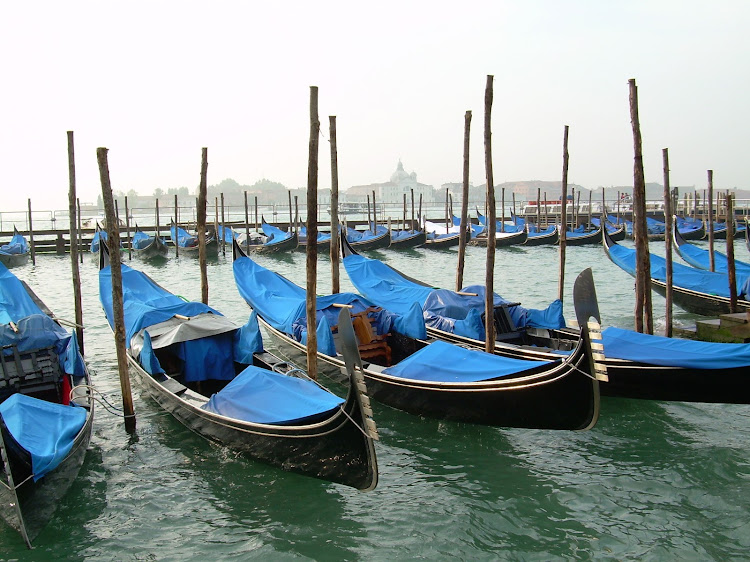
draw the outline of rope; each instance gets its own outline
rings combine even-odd
[[[129,415],[125,415],[123,410],[113,405],[107,400],[107,396],[92,385],[77,385],[70,390],[70,400],[74,401],[73,393],[78,389],[84,389],[88,390],[90,394],[89,398],[99,404],[109,413],[119,417],[130,418],[136,417],[136,414]],[[98,397],[93,394],[99,394],[101,398]]]

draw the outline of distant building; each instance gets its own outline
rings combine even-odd
[[[405,193],[409,199],[413,189],[415,200],[419,200],[420,194],[426,203],[431,203],[435,201],[435,190],[433,186],[419,183],[415,172],[408,173],[404,170],[403,163],[399,160],[397,167],[388,182],[354,186],[345,191],[342,201],[354,203],[367,201],[367,197],[374,191],[379,203],[398,203],[402,201]]]

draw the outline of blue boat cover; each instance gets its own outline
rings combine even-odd
[[[241,295],[258,314],[273,327],[301,342],[306,342],[307,323],[306,318],[306,291],[282,276],[261,266],[249,258],[243,257],[235,260],[233,265],[235,281]],[[362,312],[374,304],[360,295],[352,293],[339,293],[326,296],[316,296],[316,333],[318,333],[318,351],[335,356],[330,328],[337,324],[340,309],[334,304],[347,304],[352,306],[351,313]],[[379,335],[394,331],[417,338],[426,338],[426,333],[419,306],[402,314],[384,309],[369,314],[375,319],[375,327]],[[322,320],[328,324],[321,327]]]
[[[166,321],[178,314],[190,317],[205,313],[222,314],[201,302],[188,302],[162,288],[146,275],[121,263],[123,293],[124,316],[126,333],[126,347],[130,348],[130,342],[133,336],[146,327]],[[100,270],[99,279],[99,291],[100,299],[110,326],[113,327],[112,290],[111,279],[111,265]]]
[[[710,253],[708,249],[704,249],[692,244],[687,243],[677,247],[677,251],[684,260],[694,267],[704,270],[710,270]],[[714,264],[716,272],[724,273],[728,273],[728,260],[726,254],[714,250]],[[739,277],[745,278],[750,277],[750,264],[735,259],[735,267],[738,287],[742,284]]]
[[[724,369],[750,366],[750,344],[717,343],[677,339],[638,333],[630,330],[608,327],[602,333],[606,357],[631,360],[636,362],[664,366],[709,370]],[[717,385],[722,383],[717,379]]]
[[[268,224],[270,223],[262,222],[262,229],[264,233],[267,237],[265,244],[267,245],[273,243],[275,244],[288,239],[293,236],[293,232],[286,232],[275,226]]]
[[[58,466],[70,451],[76,436],[84,425],[87,417],[86,409],[71,405],[66,406],[15,393],[0,404],[0,411],[9,431],[14,438],[31,456],[34,482],[38,480]]]
[[[484,311],[485,287],[476,285],[466,287],[460,292],[477,293],[476,297],[460,295],[452,291],[425,286],[405,278],[402,274],[380,261],[359,255],[351,255],[344,258],[343,263],[352,282],[358,290],[377,305],[399,314],[406,314],[416,303],[422,311],[427,325],[452,333],[475,339],[484,340],[484,326],[481,320],[481,315]],[[520,306],[509,307],[509,311],[517,327],[561,328],[565,326],[561,301],[555,301],[544,310],[527,309]],[[511,302],[494,293],[495,307]]]
[[[90,247],[90,252],[95,253],[99,251],[100,240],[107,240],[107,231],[99,229],[97,229],[92,239]]]
[[[691,267],[673,263],[673,286],[717,296],[729,298],[728,274],[699,270]],[[609,254],[613,262],[634,277],[636,270],[636,249],[627,248],[618,244],[613,244],[609,249]],[[664,258],[651,253],[650,257],[651,265],[651,277],[662,282],[666,282],[666,264]],[[741,284],[738,276],[737,284],[738,296],[744,298],[750,288],[750,278],[743,279]]]
[[[185,230],[172,224],[170,231],[171,240],[180,247],[189,248],[198,246],[198,237],[190,234]]]
[[[155,236],[149,235],[143,232],[144,231],[137,230],[134,234],[132,238],[132,244],[134,248],[139,250],[144,249],[151,245],[155,241]],[[161,242],[164,242],[163,238]]]
[[[19,233],[16,230],[10,242],[0,247],[0,254],[13,255],[24,254],[29,252],[30,248],[26,238]]]
[[[221,241],[222,237],[225,243],[231,244],[236,237],[236,233],[230,228],[222,225],[218,225],[218,236]]]
[[[440,341],[435,341],[395,365],[384,370],[385,374],[406,379],[439,382],[473,382],[484,381],[512,375],[521,375],[530,370],[560,362],[560,360],[552,361],[535,361],[516,359],[486,353],[482,351],[468,349]]]
[[[496,233],[503,232],[508,233],[512,233],[521,232],[524,228],[524,223],[514,221],[510,223],[506,221],[503,229],[503,222],[496,219]],[[486,227],[486,218],[483,214],[478,214],[478,221],[480,226]]]
[[[317,236],[317,241],[320,242],[326,241],[331,239],[331,234],[328,232],[322,232],[318,231]],[[307,238],[307,230],[305,226],[300,226],[299,231],[299,237],[303,240]]]
[[[322,389],[312,381],[288,376],[253,366],[248,366],[223,389],[212,396],[202,408],[207,411],[228,417],[255,423],[272,424],[292,424],[320,414],[324,414],[341,406],[344,400]]]
[[[544,229],[540,231],[536,225],[529,225],[528,230],[528,237],[537,237],[554,233],[556,227],[555,225],[551,225]]]
[[[401,241],[418,236],[422,234],[422,232],[418,230],[395,230],[397,231],[391,230],[391,241]]]
[[[351,243],[368,241],[381,236],[387,233],[387,228],[379,224],[373,232],[372,226],[366,230],[361,232],[347,226],[346,228],[347,234],[347,241]]]

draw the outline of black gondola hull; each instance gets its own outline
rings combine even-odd
[[[426,233],[422,231],[419,231],[405,238],[395,240],[391,239],[390,248],[396,250],[400,249],[415,248],[424,245],[426,241]]]
[[[528,236],[526,229],[525,229],[516,233],[509,233],[498,237],[496,234],[496,248],[518,245],[522,245],[526,243]],[[487,235],[483,236],[480,235],[473,239],[470,243],[481,246],[486,246],[488,241]]]
[[[429,249],[446,249],[460,245],[460,233],[456,233],[455,235],[432,239],[427,238],[423,247]]]
[[[566,246],[579,246],[591,244],[602,244],[602,229],[600,228],[595,231],[588,233],[581,236],[573,237],[566,237]]]
[[[353,242],[349,242],[352,247],[358,251],[366,251],[386,248],[391,244],[390,231],[386,231],[386,232],[376,237],[363,241]]]
[[[505,427],[581,430],[593,428],[599,416],[599,397],[598,382],[590,378],[586,372],[588,366],[583,347],[579,347],[569,361],[578,369],[563,366],[545,373],[512,379],[489,381],[481,383],[449,384],[399,379],[365,366],[364,374],[370,396],[383,404],[414,414],[455,421]],[[307,356],[305,347],[288,336],[270,326],[259,316],[262,324],[276,341],[280,352],[293,361],[302,361]],[[340,359],[317,353],[319,371],[334,379],[339,377],[344,362]]]
[[[371,490],[377,485],[378,471],[373,443],[352,420],[362,420],[361,406],[355,392],[351,387],[345,406],[327,417],[310,424],[294,426],[255,424],[221,416],[206,411],[169,391],[144,370],[133,357],[128,356],[130,366],[151,397],[185,426],[206,438],[241,452],[251,458],[284,470],[350,486],[362,490]]]
[[[524,244],[526,246],[531,246],[554,245],[559,242],[559,232],[556,228],[555,231],[550,233],[533,236],[528,236]]]
[[[28,252],[24,253],[18,254],[0,254],[0,261],[5,267],[10,268],[20,266],[25,264],[29,261],[30,253]]]
[[[271,243],[252,245],[243,245],[244,249],[257,253],[268,254],[294,250],[298,245],[298,240],[297,233],[295,233],[291,236],[277,243]]]

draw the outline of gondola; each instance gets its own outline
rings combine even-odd
[[[189,233],[184,229],[176,225],[173,218],[171,223],[170,232],[170,237],[172,242],[177,248],[176,252],[178,256],[187,256],[198,257],[199,253],[198,234],[194,235]],[[205,249],[207,257],[217,257],[219,246],[216,236],[206,231],[206,242]]]
[[[682,259],[692,266],[699,269],[710,271],[711,269],[709,250],[701,248],[686,241],[675,227],[673,229],[673,239],[675,249]],[[736,259],[734,262],[737,279],[737,286],[742,287],[747,280],[750,279],[750,264]],[[728,273],[728,259],[726,254],[718,251],[714,249],[714,271],[721,273]]]
[[[704,239],[706,234],[705,224],[702,220],[686,217],[675,216],[675,222],[683,239],[687,241],[691,241]]]
[[[286,232],[275,226],[269,224],[262,217],[261,226],[262,233],[249,232],[249,241],[246,233],[240,230],[235,237],[238,243],[249,251],[267,254],[294,250],[298,245],[298,236],[296,232]]]
[[[528,232],[525,227],[521,230],[516,232],[496,232],[495,237],[495,245],[497,248],[521,245],[525,244],[528,238]],[[488,242],[488,237],[486,232],[481,235],[479,235],[472,239],[470,243],[474,245],[486,246]]]
[[[157,235],[149,235],[140,230],[137,224],[135,226],[135,232],[132,238],[132,245],[133,255],[138,258],[146,260],[163,258],[168,255],[168,247],[163,239]]]
[[[687,312],[707,316],[717,316],[730,313],[730,299],[728,278],[726,274],[698,270],[694,268],[673,263],[673,302]],[[614,242],[605,234],[604,239],[604,249],[610,260],[635,278],[636,264],[635,250],[621,246]],[[651,254],[651,281],[652,289],[663,296],[666,294],[666,270],[664,258]],[[744,294],[739,294],[737,302],[738,311],[750,310],[750,303]]]
[[[357,231],[349,227],[344,227],[346,232],[346,237],[349,243],[361,251],[366,251],[387,248],[391,242],[391,236],[389,230],[385,227],[379,225],[375,227],[375,232],[371,228],[363,232]]]
[[[551,225],[544,230],[540,231],[536,228],[533,232],[529,226],[527,241],[523,244],[526,246],[533,246],[554,245],[559,242],[559,231],[556,225]]]
[[[737,403],[750,403],[750,345],[697,342],[641,334],[612,327],[602,330],[603,357],[599,357],[597,373],[605,382],[599,386],[602,395],[609,396],[677,401]],[[523,325],[525,312],[519,311],[516,304],[507,307],[509,322],[519,324],[515,333],[498,329],[495,354],[516,358],[548,359],[571,346],[579,335],[571,329],[542,330]],[[354,261],[367,261],[374,269],[367,268],[358,273],[349,257],[344,257],[344,264],[355,287],[369,296],[376,304],[384,300],[398,307],[399,296],[397,291],[379,293],[374,289],[367,291],[362,279],[370,275],[379,277],[378,290],[388,285],[396,285],[412,291],[412,298],[418,298],[420,282],[406,277],[389,266],[364,257]],[[473,339],[468,332],[451,332],[444,318],[442,323],[432,322],[427,328],[428,334],[436,338],[478,348],[484,348],[483,336]],[[443,301],[443,312],[455,314],[462,305],[465,310],[473,299],[466,289],[461,294],[440,289],[442,294],[433,297],[433,302]],[[597,302],[591,271],[587,269],[579,275],[574,285],[574,302]],[[597,306],[592,315],[601,324]],[[436,290],[421,284],[425,292]],[[433,307],[432,314],[441,311]]]
[[[403,230],[395,231],[391,230],[391,237],[390,248],[394,250],[419,247],[425,244],[427,237],[426,232],[421,230]]]
[[[728,227],[726,222],[721,223],[717,222],[713,222],[713,236],[714,240],[726,240]],[[709,227],[705,227],[706,234],[705,234],[704,238],[708,238],[708,231]],[[733,229],[733,234],[736,233],[736,229],[733,223],[732,227]]]
[[[61,327],[51,312],[26,284],[17,279],[5,266],[0,265],[0,291],[5,296],[0,311],[0,339],[3,359],[0,363],[0,515],[20,533],[29,548],[37,535],[44,528],[80,471],[90,439],[94,416],[94,407],[88,370],[79,352],[76,337]]]
[[[604,219],[605,227],[610,237],[614,241],[621,241],[625,239],[626,235],[626,229],[624,224],[616,224],[610,221],[609,218]],[[593,225],[598,227],[601,226],[602,220],[601,218],[592,217],[591,221]]]
[[[334,333],[343,330],[329,320],[339,307],[350,306],[359,340],[359,349],[365,364],[363,371],[371,396],[382,403],[413,414],[451,420],[497,426],[555,429],[589,429],[595,425],[599,412],[598,382],[591,378],[593,368],[590,347],[583,338],[569,354],[546,361],[519,360],[496,356],[438,341],[427,343],[419,332],[425,329],[419,305],[403,316],[372,305],[367,299],[351,292],[317,298],[316,333],[318,337],[318,364],[320,372],[335,378],[344,365]],[[279,351],[291,359],[306,357],[305,291],[283,277],[260,266],[248,257],[235,245],[234,277],[240,293],[257,314],[260,322],[276,341]]]
[[[424,229],[426,233],[426,240],[423,248],[429,249],[442,250],[458,246],[460,243],[460,218],[457,225],[455,216],[453,226],[446,227],[444,224],[440,224],[429,221],[424,221]],[[467,243],[471,236],[467,237]]]
[[[28,242],[24,236],[20,234],[14,225],[14,234],[9,243],[0,247],[0,263],[8,268],[22,265],[28,262],[30,254],[30,247]]]
[[[145,274],[121,264],[128,363],[150,395],[166,410],[191,430],[211,440],[239,451],[254,459],[285,470],[365,490],[373,490],[379,478],[373,441],[377,434],[363,379],[359,373],[349,373],[347,399],[341,399],[313,381],[301,370],[263,349],[257,321],[253,313],[245,326],[240,327],[213,309],[199,302],[187,302],[163,289]],[[100,298],[108,320],[112,327],[112,298],[111,269],[102,253],[99,278]]]
[[[579,232],[575,231],[567,231],[565,239],[566,241],[566,246],[579,246],[591,244],[600,244],[602,241],[602,229],[600,225],[596,230]]]
[[[329,232],[318,232],[317,237],[317,253],[325,253],[330,251],[331,235]],[[301,225],[298,230],[298,237],[299,243],[296,250],[306,251],[308,241],[307,238],[307,228]]]

